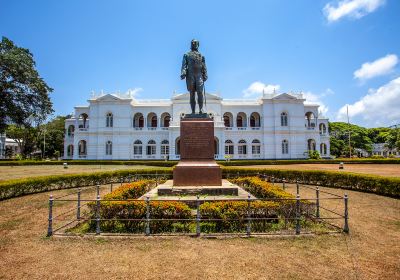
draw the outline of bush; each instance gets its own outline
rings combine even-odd
[[[143,180],[123,185],[112,192],[104,196],[105,201],[100,201],[100,209],[99,213],[102,220],[101,225],[101,231],[113,232],[143,233],[145,229],[146,205],[146,201],[130,201],[126,199],[136,199],[145,194],[151,188],[155,186],[155,180]],[[191,210],[185,203],[174,201],[152,201],[149,203],[150,211],[150,217],[153,219],[165,219],[167,220],[153,221],[149,224],[151,233],[155,233],[172,232],[182,230],[182,225],[184,230],[188,230],[183,223],[178,227],[179,222],[173,219],[190,219],[192,215]],[[88,206],[90,210],[89,214],[91,219],[89,225],[91,231],[94,231],[96,226],[96,211],[97,207],[96,202],[90,202]]]
[[[166,177],[172,177],[172,168],[164,168],[155,170],[151,169],[131,170],[124,170],[101,172],[78,174],[61,175],[45,176],[12,180],[0,182],[0,200],[2,200],[23,195],[48,191],[72,188],[115,182],[120,182],[121,178],[127,179],[125,178],[132,176],[143,176],[150,177],[162,174]]]
[[[259,174],[264,174],[269,176],[273,176],[278,179],[284,178],[290,182],[294,182],[297,180],[304,184],[317,185],[328,187],[339,188],[372,193],[387,196],[399,198],[400,196],[400,178],[395,178],[379,176],[359,174],[347,172],[324,171],[310,170],[301,170],[303,171],[293,170],[267,169],[223,167],[222,170],[224,178],[232,178],[232,176],[253,176]]]
[[[15,166],[38,165],[62,165],[65,161],[69,165],[141,165],[154,166],[167,167],[171,167],[177,164],[177,161],[145,160],[124,161],[122,160],[66,160],[58,161],[24,160],[19,161],[15,160],[0,160],[0,166]]]
[[[304,159],[282,160],[238,160],[222,161],[218,161],[219,164],[223,166],[236,166],[257,165],[279,165],[302,164],[338,164],[341,162],[348,164],[400,164],[400,158],[351,158],[353,159],[345,158],[339,158],[335,159]]]
[[[320,153],[318,151],[310,150],[309,149],[308,154],[310,159],[321,159]]]
[[[276,198],[293,199],[296,197],[291,194],[285,191],[281,188],[270,183],[266,181],[264,181],[257,177],[242,177],[240,178],[232,179],[231,182],[240,186],[257,198]]]

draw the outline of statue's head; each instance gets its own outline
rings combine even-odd
[[[193,51],[197,51],[199,47],[199,41],[195,39],[194,38],[191,42],[191,50]]]

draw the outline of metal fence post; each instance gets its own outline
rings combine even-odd
[[[318,185],[316,188],[316,216],[319,220],[320,216],[320,191]]]
[[[300,233],[300,215],[301,217],[300,212],[300,196],[301,195],[297,194],[296,199],[296,235],[299,235]]]
[[[286,187],[285,185],[286,181],[284,177],[282,180],[282,187],[284,191]]]
[[[200,223],[200,206],[199,195],[197,195],[196,210],[197,210],[196,217],[196,236],[200,236],[201,232]]]
[[[80,216],[81,200],[81,188],[78,188],[77,199],[77,220],[80,220]]]
[[[123,177],[121,177],[120,180],[120,184],[122,187],[123,181]]]
[[[50,195],[49,202],[49,209],[48,224],[48,228],[47,237],[48,237],[52,236],[53,232],[52,224],[53,220],[53,213],[52,215],[53,207],[53,197],[54,196]]]
[[[99,196],[100,194],[100,185],[96,185],[96,192],[97,194],[95,195]]]
[[[272,175],[271,182],[272,180],[272,185],[274,185],[275,181],[275,177],[273,176]]]
[[[96,235],[99,235],[100,233],[100,195],[97,195],[96,204]]]
[[[113,183],[111,181],[110,188],[110,192],[114,191],[113,190]]]
[[[349,233],[348,216],[348,196],[346,193],[344,196],[344,226],[343,230],[345,233]]]
[[[146,199],[146,225],[145,232],[146,236],[150,235],[150,207],[149,196],[147,196]]]
[[[299,185],[299,180],[296,180],[296,194],[299,195],[300,186]]]
[[[248,197],[247,202],[248,200],[247,215],[247,228],[246,233],[248,237],[251,235],[251,197],[249,193]]]

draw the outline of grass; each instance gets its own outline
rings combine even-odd
[[[87,278],[116,279],[400,279],[400,243],[400,200],[371,194],[349,191],[350,235],[328,235],[306,236],[291,238],[258,238],[200,239],[185,237],[168,238],[164,237],[111,238],[102,237],[54,238],[45,238],[47,226],[47,208],[41,206],[47,202],[49,193],[42,193],[6,200],[0,202],[0,224],[5,226],[0,227],[0,279],[47,279],[51,278],[64,279]],[[314,197],[314,191],[301,188],[301,197]],[[340,209],[342,203],[334,200],[329,207]],[[94,198],[94,190],[84,192],[83,197]],[[56,211],[70,209],[71,205],[63,203]],[[343,195],[343,190],[329,188],[330,192]],[[63,189],[52,194],[59,196],[67,192]],[[288,186],[289,191],[294,192],[294,186]]]
[[[257,165],[237,166],[235,167],[242,168],[240,167],[247,168],[273,169],[292,170],[320,170],[325,171],[348,172],[357,173],[371,175],[376,175],[392,177],[400,177],[400,164],[348,164],[344,163],[344,169],[339,170],[339,164],[303,164],[281,165],[278,164],[274,165]]]
[[[54,165],[42,166],[38,165],[26,166],[0,166],[0,181],[4,181],[14,179],[42,176],[54,175],[73,174],[90,173],[95,172],[110,171],[131,169],[159,169],[163,167],[140,165],[69,165],[67,169],[63,169],[62,163],[59,165]]]

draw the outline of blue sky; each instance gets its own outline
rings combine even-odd
[[[269,91],[275,88],[281,92],[303,92],[311,103],[319,102],[324,113],[332,120],[344,119],[344,108],[348,103],[352,122],[370,127],[400,123],[400,68],[399,64],[400,48],[400,0],[305,0],[245,1],[76,1],[37,1],[0,0],[0,35],[8,37],[20,46],[28,48],[34,55],[40,74],[55,91],[51,95],[57,115],[71,113],[74,106],[85,104],[92,91],[125,92],[129,89],[139,89],[138,98],[170,98],[174,91],[185,92],[185,83],[179,79],[182,54],[188,50],[192,38],[200,39],[200,50],[206,58],[209,76],[206,86],[207,92],[218,92],[225,98],[256,98],[264,90]]]

